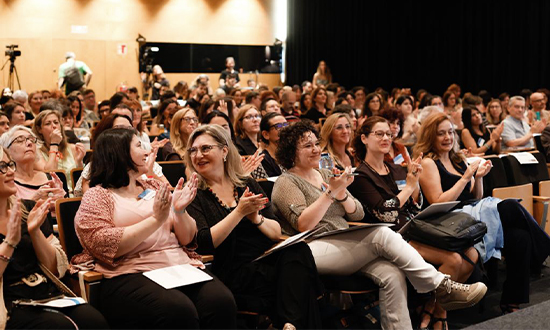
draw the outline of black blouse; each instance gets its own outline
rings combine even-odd
[[[326,115],[325,115],[318,110],[314,105],[313,107],[309,109],[306,113],[301,116],[302,119],[308,119],[312,120],[315,124],[318,124],[321,117],[322,118],[326,118]],[[327,111],[328,113],[328,108]]]
[[[187,209],[189,213],[196,221],[198,229],[197,239],[198,247],[197,252],[200,254],[214,254],[213,271],[224,283],[235,281],[235,274],[239,273],[240,269],[251,262],[270,248],[276,243],[263,234],[258,227],[250,222],[247,218],[243,218],[224,241],[216,248],[214,246],[210,229],[212,227],[222,220],[232,211],[225,208],[219,203],[216,196],[207,189],[198,189],[196,197]],[[254,179],[248,177],[245,187],[238,187],[237,190],[238,197],[242,195],[248,186],[249,191],[255,194],[265,194],[261,188]],[[272,205],[269,201],[261,212],[261,214],[270,219],[277,219],[273,212]]]
[[[354,181],[348,188],[351,194],[361,202],[365,211],[365,216],[364,221],[374,223],[380,222],[389,223],[395,223],[393,230],[398,230],[418,213],[422,204],[422,194],[418,204],[410,197],[406,204],[402,207],[397,196],[400,191],[397,184],[404,184],[406,179],[407,173],[406,169],[398,165],[386,162],[385,163],[389,170],[389,174],[385,175],[381,175],[373,171],[362,161],[354,172],[359,174],[355,177]]]
[[[12,301],[20,299],[43,299],[60,294],[60,292],[50,279],[34,287],[31,287],[21,283],[21,279],[35,273],[45,276],[39,266],[39,262],[32,244],[32,240],[28,231],[26,221],[22,221],[21,226],[21,239],[13,253],[12,258],[5,270],[3,276],[3,285],[5,305],[9,312],[12,307]],[[40,228],[46,238],[53,234],[53,230],[52,221],[49,214]],[[21,201],[29,212],[35,206],[35,201],[23,200]],[[6,235],[0,234],[0,241],[4,239]]]
[[[264,156],[264,158],[261,163],[268,177],[273,177],[281,175],[283,171],[279,165],[266,149],[265,149],[261,152]]]
[[[437,166],[440,175],[441,181],[442,190],[443,192],[447,191],[453,187],[461,178],[461,176],[451,173],[447,170],[440,160],[436,160],[435,163]],[[471,182],[469,182],[456,200],[459,201],[468,201],[476,198],[474,196],[470,191],[471,189]],[[464,174],[467,168],[466,162],[462,162],[458,165],[453,162],[454,167],[460,174]]]
[[[238,150],[240,155],[244,156],[248,155],[252,155],[256,152],[257,148],[254,144],[248,137],[244,138],[236,137],[235,144]]]

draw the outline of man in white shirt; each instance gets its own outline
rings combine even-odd
[[[514,148],[534,148],[533,134],[540,133],[544,130],[546,124],[545,120],[534,122],[533,126],[530,127],[528,123],[524,120],[525,106],[525,99],[520,96],[515,96],[510,98],[508,108],[509,116],[503,121],[504,125],[503,131],[501,135],[503,146],[502,144],[503,149]]]

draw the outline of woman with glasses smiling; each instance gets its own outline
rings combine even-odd
[[[352,130],[352,124],[351,120],[347,114],[337,113],[329,116],[326,120],[321,130],[321,148],[324,152],[328,152],[330,156],[334,161],[334,164],[337,169],[342,171],[348,167],[353,167],[355,163],[352,155],[348,149],[350,145]]]
[[[37,202],[41,200],[45,201],[46,199],[51,198],[52,202],[65,196],[66,192],[64,191],[62,182],[55,173],[47,174],[41,171],[35,169],[36,157],[36,147],[37,139],[30,129],[21,125],[16,125],[0,137],[0,145],[7,149],[17,166],[15,173],[15,181],[17,189],[17,196],[23,199],[29,199]]]
[[[234,127],[236,138],[235,145],[242,156],[253,155],[259,147],[259,139],[261,116],[258,110],[255,106],[249,104],[240,108],[235,119]]]
[[[198,127],[198,118],[194,110],[190,108],[185,108],[176,112],[171,120],[170,135],[170,141],[162,148],[162,158],[167,161],[176,160],[181,160],[187,148],[187,141],[192,131]]]
[[[270,202],[256,181],[245,174],[241,165],[241,157],[231,141],[228,133],[218,125],[203,125],[193,132],[189,140],[190,147],[184,156],[189,170],[198,174],[199,184],[196,197],[188,208],[188,212],[197,222],[198,232],[197,237],[198,247],[197,252],[204,254],[214,254],[213,271],[231,290],[236,298],[237,304],[247,302],[248,310],[266,313],[273,319],[275,329],[292,329],[291,324],[300,329],[315,329],[321,327],[317,298],[321,294],[318,277],[313,259],[307,245],[299,243],[284,249],[258,261],[253,261],[268,250],[281,238],[281,228],[274,215]]]

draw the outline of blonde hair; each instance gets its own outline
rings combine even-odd
[[[39,113],[35,119],[33,124],[32,130],[34,134],[42,143],[40,150],[47,154],[49,151],[46,146],[44,137],[39,131],[42,127],[43,122],[47,117],[52,114],[56,116],[59,122],[59,128],[62,135],[62,139],[59,145],[58,149],[66,158],[67,154],[68,144],[66,138],[65,132],[62,123],[61,115],[57,111],[53,110],[46,110]]]
[[[421,126],[419,134],[418,133],[419,138],[413,150],[413,157],[418,157],[421,153],[425,156],[434,160],[438,160],[440,157],[435,147],[435,143],[437,140],[437,134],[438,126],[445,121],[448,121],[452,123],[450,119],[446,114],[439,112],[429,115]],[[464,161],[465,157],[459,149],[457,133],[453,130],[454,132],[453,147],[449,153],[449,157],[455,164],[459,164]]]
[[[242,138],[246,138],[247,136],[243,126],[243,120],[246,113],[248,111],[252,109],[256,110],[260,115],[260,111],[253,105],[251,104],[247,104],[240,108],[239,107],[239,112],[238,112],[234,122],[234,127],[235,135],[238,137]]]
[[[345,118],[350,125],[350,132],[352,125],[350,117],[344,113],[336,113],[329,116],[326,120],[322,127],[320,134],[321,139],[320,144],[322,150],[327,151],[334,160],[339,164],[344,164],[337,156],[334,151],[333,141],[331,136],[337,121],[341,118]],[[346,144],[345,149],[347,150],[350,145],[350,143],[353,138],[350,133],[350,141]]]
[[[245,186],[246,176],[242,168],[242,162],[241,157],[237,149],[232,142],[229,133],[219,125],[215,124],[209,124],[207,125],[203,125],[194,130],[189,137],[188,145],[192,145],[195,140],[200,136],[204,134],[211,136],[217,143],[227,149],[228,153],[224,162],[224,171],[225,175],[231,182],[235,186],[241,187]],[[187,151],[184,156],[184,160],[188,169],[192,172],[197,172],[192,162],[190,154]],[[197,173],[199,180],[199,188],[204,189],[207,187],[205,180]]]
[[[182,134],[180,131],[181,122],[184,120],[184,116],[189,112],[193,112],[197,116],[194,110],[190,108],[184,108],[177,111],[174,115],[171,121],[170,134],[170,140],[172,144],[174,150],[181,156],[185,154],[189,137]]]

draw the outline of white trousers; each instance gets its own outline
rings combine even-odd
[[[381,325],[383,329],[412,329],[407,303],[407,288],[405,275],[418,292],[423,293],[435,290],[444,279],[444,274],[440,273],[431,265],[425,262],[421,255],[398,234],[387,227],[381,226],[367,229],[358,230],[317,239],[309,243],[319,273],[331,275],[349,275],[359,272],[371,278],[380,288]]]

